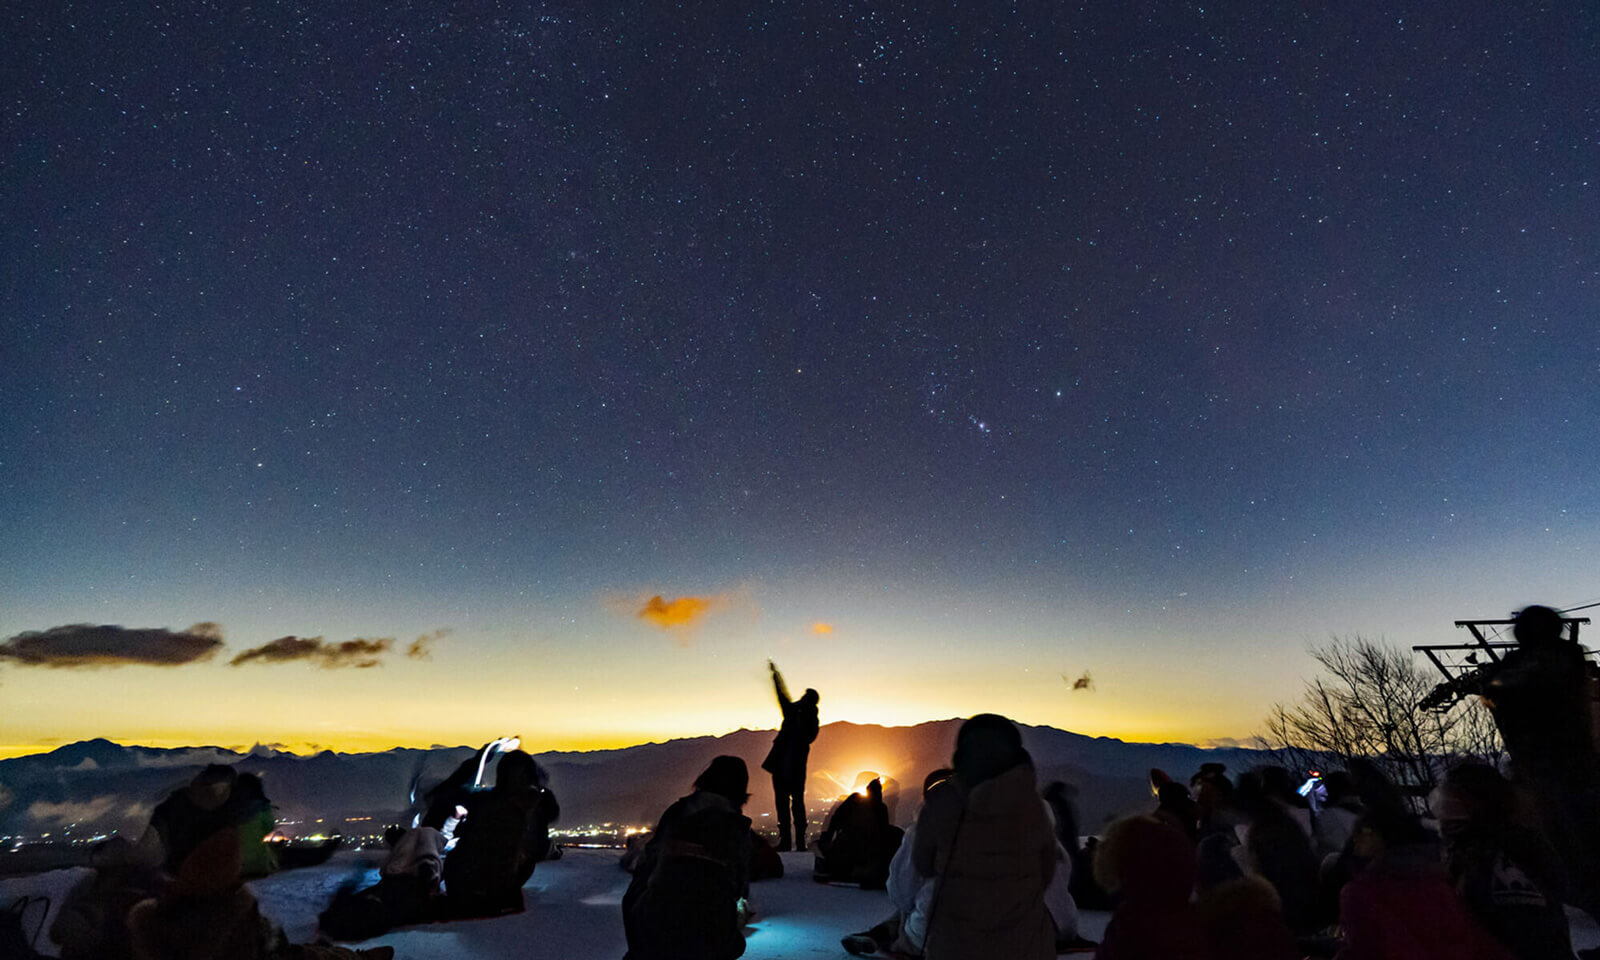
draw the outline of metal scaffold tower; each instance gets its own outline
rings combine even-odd
[[[1455,627],[1468,629],[1474,639],[1473,643],[1412,646],[1413,651],[1424,654],[1445,678],[1418,705],[1420,709],[1445,712],[1467,697],[1479,693],[1483,681],[1502,658],[1504,652],[1517,646],[1515,641],[1504,637],[1501,629],[1515,623],[1510,619],[1455,620]],[[1579,625],[1590,624],[1590,618],[1562,617],[1562,622],[1568,630],[1572,642],[1579,643]],[[1486,627],[1491,635],[1485,636]]]

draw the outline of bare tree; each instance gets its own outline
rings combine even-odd
[[[1434,687],[1438,679],[1415,663],[1410,654],[1388,644],[1358,636],[1334,638],[1309,652],[1323,669],[1294,704],[1275,704],[1265,722],[1266,732],[1260,739],[1278,754],[1281,764],[1303,771],[1330,759],[1344,765],[1357,756],[1369,758],[1401,788],[1425,795],[1435,787],[1450,764],[1467,758],[1497,762],[1503,752],[1495,726],[1487,710],[1474,697],[1442,712],[1419,709],[1418,704]]]

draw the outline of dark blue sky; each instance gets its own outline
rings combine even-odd
[[[453,630],[426,683],[459,678],[477,653],[513,650],[558,664],[659,656],[687,675],[740,685],[775,650],[868,701],[909,657],[926,672],[916,710],[983,709],[961,682],[979,657],[992,692],[1013,683],[1032,721],[1128,735],[1242,736],[1272,697],[1293,694],[1306,641],[1355,630],[1413,642],[1453,638],[1447,620],[1600,596],[1594,482],[1599,385],[1600,14],[1589,4],[1389,4],[1370,10],[1263,3],[623,4],[151,5],[22,1],[4,9],[0,387],[0,634],[84,621],[160,627],[217,620],[237,647],[291,634],[337,637]],[[632,598],[727,596],[742,614],[675,644],[627,616]],[[1139,675],[1189,656],[1218,695],[1175,704]],[[1096,704],[1027,683],[1103,663]],[[638,732],[746,722],[677,718],[664,702]],[[44,696],[46,672],[10,669],[6,686]],[[100,672],[138,693],[150,667]],[[45,722],[0,740],[53,737]]]

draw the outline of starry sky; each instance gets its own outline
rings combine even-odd
[[[589,748],[775,724],[765,659],[822,694],[822,720],[910,723],[989,710],[1090,734],[1199,742],[1246,737],[1312,673],[1307,645],[1354,632],[1405,644],[1463,640],[1450,621],[1600,598],[1600,445],[1600,10],[1587,3],[821,2],[136,3],[17,0],[0,11],[0,639],[0,752],[23,752],[93,735],[154,744],[267,742],[346,749],[475,741],[515,731],[534,748]]]

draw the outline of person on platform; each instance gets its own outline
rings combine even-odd
[[[1593,735],[1590,698],[1591,668],[1581,647],[1566,635],[1562,615],[1549,607],[1532,605],[1515,614],[1512,631],[1519,645],[1487,672],[1480,686],[1510,756],[1512,781],[1533,799],[1541,828],[1561,858],[1567,874],[1568,901],[1600,920],[1600,768]]]
[[[774,793],[779,831],[778,851],[804,850],[807,825],[804,792],[810,746],[816,738],[819,730],[818,706],[819,696],[816,690],[807,688],[798,700],[793,700],[776,665],[769,660],[768,665],[782,714],[782,724],[761,767],[771,775]]]

